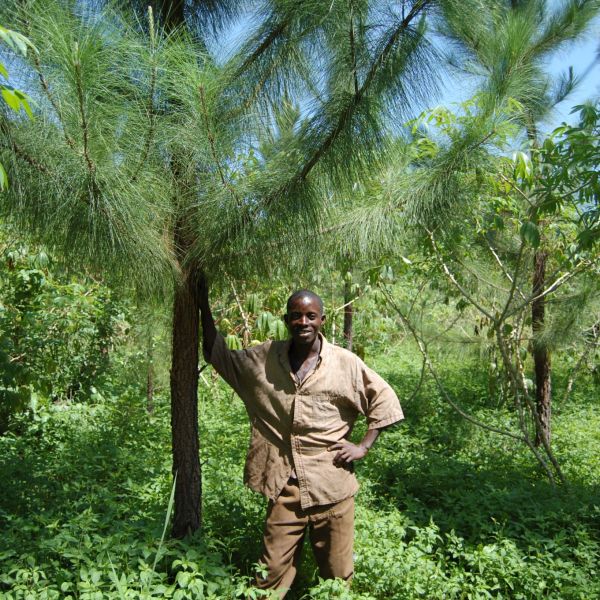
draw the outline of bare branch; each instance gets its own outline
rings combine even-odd
[[[495,321],[493,315],[480,305],[458,282],[444,261],[438,248],[433,234],[430,230],[426,229],[436,256],[444,272],[453,285],[460,291],[463,296],[485,316],[492,321]]]
[[[75,70],[75,78],[78,104],[80,113],[83,147],[83,155],[89,172],[92,178],[95,174],[96,169],[89,152],[89,125],[85,110],[85,103],[83,89],[81,66],[81,63],[77,55],[79,51],[78,43],[75,41],[73,66]]]
[[[507,430],[495,427],[482,422],[471,415],[454,402],[445,389],[430,359],[426,346],[413,325],[408,319],[402,310],[393,300],[389,291],[385,286],[380,284],[379,286],[390,305],[398,315],[405,326],[410,332],[417,345],[425,363],[443,397],[453,409],[465,419],[475,425],[483,429],[523,442],[524,438]]]
[[[514,279],[505,267],[500,258],[486,237],[486,243],[489,249],[497,263],[501,269],[503,273],[513,286],[515,287],[516,273]],[[523,299],[525,299],[525,295],[523,293],[520,288],[516,288],[516,290]]]
[[[545,297],[554,292],[565,283],[581,272],[591,267],[600,260],[599,258],[593,261],[589,261],[583,260],[578,263],[572,271],[568,271],[557,279],[543,291],[536,295],[531,295],[528,297],[519,305],[511,311],[507,312],[506,316],[509,316],[518,312],[526,306],[540,299]]]

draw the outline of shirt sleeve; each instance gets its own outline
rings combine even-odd
[[[244,351],[233,351],[228,348],[222,335],[217,334],[211,351],[210,356],[206,357],[208,361],[228,384],[239,394],[240,384],[240,375],[243,369],[245,355]]]
[[[397,395],[388,383],[359,359],[358,359],[357,390],[362,410],[366,416],[368,429],[378,429],[400,421],[405,418]]]

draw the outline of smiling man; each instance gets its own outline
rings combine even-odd
[[[328,343],[320,332],[325,318],[321,297],[308,290],[299,290],[288,298],[285,320],[290,336],[286,342],[268,341],[258,346],[239,351],[230,351],[215,327],[208,300],[208,290],[205,284],[200,289],[204,356],[243,400],[253,428],[245,468],[244,478],[246,485],[269,498],[261,562],[266,568],[266,577],[257,579],[257,587],[277,590],[282,599],[294,580],[305,534],[307,530],[322,578],[340,578],[350,581],[353,573],[354,496],[359,488],[352,464],[367,454],[383,428],[404,419],[397,396],[388,384],[351,352]],[[366,416],[368,430],[357,445],[348,440],[358,415]]]

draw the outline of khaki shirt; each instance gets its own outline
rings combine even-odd
[[[288,354],[290,341],[268,341],[258,346],[238,351],[229,351],[222,336],[218,335],[212,350],[209,362],[243,400],[252,425],[252,433],[245,466],[244,481],[252,489],[273,500],[277,498],[294,469],[298,480],[302,508],[335,503],[354,495],[359,487],[352,468],[337,467],[332,463],[336,452],[328,452],[327,447],[349,436],[358,414],[365,415],[369,429],[385,427],[404,418],[397,396],[390,386],[353,353],[329,343],[322,337],[320,357],[314,370],[299,384],[291,372]]]

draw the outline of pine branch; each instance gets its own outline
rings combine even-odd
[[[38,52],[33,53],[33,64],[42,88],[56,115],[62,131],[65,142],[73,151],[76,151],[76,146],[74,140],[67,133],[61,109],[59,104],[51,90],[42,68]],[[25,17],[24,21],[28,35],[31,36],[31,30],[29,18]]]
[[[77,56],[79,52],[79,46],[77,42],[75,42],[73,64],[75,71],[75,78],[77,97],[80,114],[83,143],[83,155],[89,172],[93,179],[96,169],[89,152],[89,126],[85,110],[85,105],[83,89],[81,66],[81,62]]]
[[[198,89],[200,101],[201,110],[211,153],[213,160],[218,172],[222,184],[230,193],[240,210],[243,208],[242,204],[234,188],[227,180],[222,169],[216,149],[215,138],[210,125],[204,90],[204,86],[200,85]]]
[[[36,53],[33,53],[34,66],[45,94],[52,106],[56,114],[66,143],[72,150],[76,151],[75,141],[68,134],[65,127],[61,109],[50,89],[48,82],[44,75],[39,57]]]
[[[54,175],[52,171],[40,162],[35,158],[30,155],[20,147],[17,143],[12,140],[6,142],[6,139],[3,147],[8,148],[13,152],[16,157],[22,160],[38,171],[46,175],[50,176]]]
[[[148,17],[150,32],[151,55],[152,61],[150,87],[148,99],[147,110],[150,122],[143,148],[142,155],[131,181],[135,182],[148,157],[155,131],[155,124],[156,114],[154,108],[154,96],[156,91],[157,67],[155,58],[156,44],[155,40],[156,34],[152,7],[148,5]]]
[[[421,0],[414,5],[409,13],[400,23],[391,35],[378,56],[374,59],[362,85],[353,96],[351,101],[341,113],[333,130],[324,138],[303,167],[290,183],[296,183],[305,179],[324,154],[329,150],[348,122],[363,99],[380,70],[385,64],[398,40],[412,22],[432,0]]]
[[[257,61],[258,58],[263,55],[279,37],[283,34],[290,23],[290,19],[286,18],[281,20],[269,33],[265,39],[261,43],[243,62],[236,72],[235,76],[239,77],[243,76],[246,70]]]
[[[359,91],[359,86],[357,69],[356,52],[354,36],[354,23],[353,8],[350,3],[350,15],[349,19],[350,21],[349,34],[350,52],[351,58],[352,74],[354,86],[354,92],[356,96]]]

